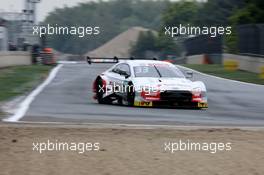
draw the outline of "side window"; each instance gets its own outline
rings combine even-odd
[[[120,74],[120,72],[125,72],[129,75],[131,75],[130,68],[128,64],[120,63],[122,64],[119,64],[112,69],[112,72]]]
[[[118,73],[121,67],[121,64],[119,64],[115,66],[111,71],[115,73]]]
[[[129,75],[131,75],[130,68],[128,64],[121,64],[120,67],[121,65],[120,70],[125,72]]]

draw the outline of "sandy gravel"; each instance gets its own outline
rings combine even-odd
[[[264,175],[264,131],[244,131],[236,129],[206,129],[186,130],[172,129],[168,130],[160,129],[125,129],[103,128],[90,128],[74,126],[73,127],[61,126],[59,127],[39,125],[16,125],[0,124],[0,175],[49,175],[53,174],[60,175],[75,175],[79,174],[90,175],[142,175],[170,175],[174,174],[187,175],[199,174],[204,175],[233,174],[248,175]],[[232,151],[220,151],[214,154],[204,151],[179,151],[172,154],[164,150],[164,142],[175,142],[179,140],[190,140],[193,142],[232,142]],[[48,140],[66,142],[100,142],[100,150],[87,152],[80,154],[74,151],[48,151],[41,154],[33,149],[32,143],[41,142],[45,142]]]

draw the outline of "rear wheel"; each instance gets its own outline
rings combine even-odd
[[[103,81],[101,78],[98,78],[96,86],[96,94],[97,100],[99,104],[105,104],[109,102],[105,99],[103,97],[104,92],[102,88],[104,86]]]

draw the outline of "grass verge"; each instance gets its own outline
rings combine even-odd
[[[224,69],[223,65],[218,64],[208,65],[189,64],[185,64],[181,66],[184,66],[207,74],[225,78],[239,81],[251,83],[260,84],[264,85],[264,79],[260,79],[259,74],[240,70],[234,71],[228,71]]]
[[[20,66],[5,68],[0,69],[0,102],[2,102],[10,99],[16,96],[18,96],[26,93],[30,91],[40,83],[47,76],[49,72],[52,68],[52,66],[34,65],[30,66]]]

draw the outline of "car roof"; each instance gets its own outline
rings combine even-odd
[[[120,59],[120,63],[126,63],[134,67],[137,66],[148,66],[150,64],[163,64],[169,66],[175,66],[172,64],[164,61],[154,60],[123,60],[121,61]]]

